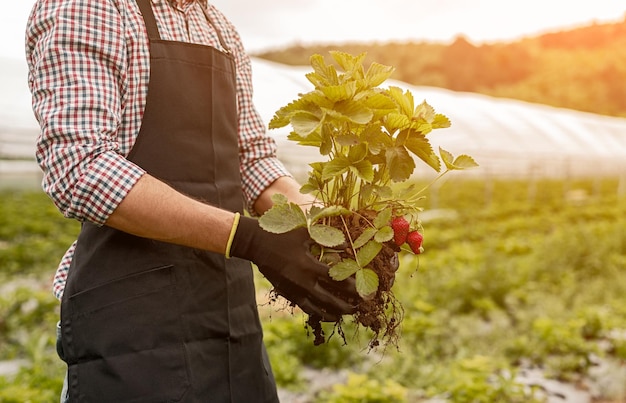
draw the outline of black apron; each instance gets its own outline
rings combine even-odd
[[[61,322],[63,354],[68,366],[69,395],[72,402],[274,402],[278,401],[275,384],[264,347],[256,303],[252,269],[249,262],[235,258],[227,260],[222,255],[138,237],[110,228],[87,223],[82,226],[61,305]],[[243,200],[239,170],[235,64],[232,55],[209,46],[161,40],[149,0],[138,0],[149,36],[151,72],[145,111],[140,132],[128,158],[151,174],[183,193],[228,210],[243,212]]]

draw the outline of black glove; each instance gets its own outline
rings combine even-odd
[[[301,228],[282,234],[273,234],[262,229],[256,219],[241,216],[230,249],[230,255],[252,261],[256,264],[262,274],[271,282],[278,294],[297,305],[307,314],[319,317],[323,321],[336,322],[342,315],[354,313],[360,297],[356,291],[354,279],[339,281],[332,280],[328,273],[329,267],[316,259],[310,252],[309,248],[313,243],[306,229]]]

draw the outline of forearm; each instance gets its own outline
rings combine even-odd
[[[264,190],[254,204],[255,211],[260,215],[272,207],[273,203],[271,199],[272,195],[278,193],[285,195],[289,201],[293,202],[301,206],[304,210],[308,210],[315,200],[312,196],[300,193],[300,184],[294,179],[291,177],[285,176],[279,178],[271,184],[268,188]]]
[[[143,237],[220,253],[224,253],[234,217],[234,213],[195,200],[178,192],[166,184],[146,174],[135,185],[107,220],[106,225],[128,233]]]
[[[164,183],[146,174],[135,185],[107,220],[106,225],[138,236],[192,247],[220,253],[224,253],[234,218],[234,213],[195,200],[178,192]],[[300,186],[292,177],[281,177],[272,183],[260,196],[254,204],[257,214],[262,214],[272,206],[271,196],[277,192],[286,195],[290,201],[299,204],[304,208],[308,208],[314,200],[311,196],[299,193]]]

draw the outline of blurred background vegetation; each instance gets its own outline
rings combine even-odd
[[[533,184],[523,180],[499,180],[489,185],[493,192],[485,192],[486,183],[455,177],[438,187],[438,209],[429,211],[429,199],[425,199],[425,254],[418,256],[404,255],[394,290],[406,309],[400,347],[367,352],[368,334],[355,332],[349,321],[345,324],[346,346],[336,333],[326,345],[315,347],[300,313],[281,310],[281,306],[265,304],[269,284],[258,276],[260,308],[273,367],[281,390],[306,402],[410,402],[434,398],[455,402],[541,402],[547,395],[524,379],[524,374],[539,370],[543,377],[579,387],[603,402],[623,402],[626,397],[626,292],[626,200],[617,195],[618,180],[611,178],[596,179],[548,180]],[[0,285],[0,361],[18,362],[20,369],[0,377],[0,402],[52,402],[58,399],[64,369],[54,350],[55,325],[58,317],[58,304],[51,293],[51,278],[60,257],[79,231],[76,223],[63,219],[42,192],[10,189],[0,192]],[[528,187],[536,187],[535,197],[529,199]],[[326,383],[311,383],[324,378]]]
[[[258,276],[260,310],[275,375],[285,402],[520,402],[547,401],[546,379],[583,391],[589,402],[626,402],[626,200],[620,178],[608,177],[547,179],[465,178],[460,174],[438,184],[424,201],[425,253],[419,256],[403,256],[394,291],[406,309],[399,347],[367,351],[368,335],[345,323],[346,345],[336,333],[327,344],[315,347],[301,315],[266,303],[269,284]],[[394,78],[411,83],[502,96],[607,115],[626,117],[626,21],[614,24],[602,24],[505,43],[474,45],[460,37],[450,45],[423,43],[354,44],[292,48],[254,55],[287,64],[307,65],[311,54],[337,49],[356,54],[367,50],[368,59],[397,67]],[[41,191],[5,185],[0,191],[0,402],[58,402],[65,368],[55,353],[55,327],[60,309],[51,292],[52,276],[63,253],[79,233],[79,223],[64,219]]]
[[[309,65],[309,57],[315,53],[327,55],[329,50],[341,50],[354,55],[367,52],[366,65],[373,61],[397,67],[393,78],[411,84],[446,88],[451,90],[473,92],[494,96],[511,98],[606,115],[626,117],[626,20],[617,23],[595,24],[571,30],[546,34],[513,42],[475,45],[460,35],[452,44],[422,42],[418,43],[354,43],[308,46],[297,46],[260,53],[254,56],[290,65]]]

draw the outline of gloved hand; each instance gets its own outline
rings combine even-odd
[[[359,298],[353,278],[342,281],[332,280],[328,273],[329,267],[319,261],[308,251],[313,242],[306,229],[301,228],[282,234],[273,234],[262,229],[256,219],[240,216],[228,253],[232,256],[249,260],[256,264],[260,271],[272,284],[278,293],[300,307],[306,313],[330,322],[338,321],[343,314],[354,314]]]

